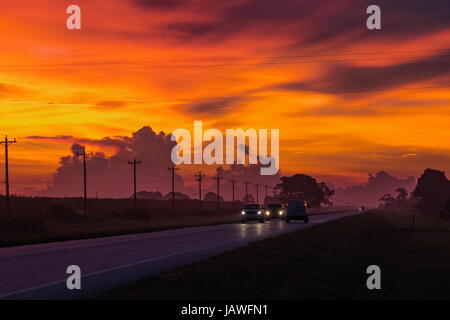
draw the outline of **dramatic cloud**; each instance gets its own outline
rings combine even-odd
[[[138,173],[138,190],[152,191],[157,190],[167,194],[171,187],[171,176],[167,168],[172,165],[170,157],[170,152],[174,145],[170,140],[170,135],[166,135],[164,132],[156,133],[149,127],[143,127],[131,136],[113,139],[109,138],[99,140],[77,139],[85,142],[86,152],[89,153],[89,145],[112,146],[118,148],[112,156],[107,156],[100,151],[87,158],[88,184],[88,197],[127,197],[131,196],[133,179],[132,173],[133,167],[127,162],[136,159],[143,162],[137,167]],[[83,166],[82,159],[79,155],[83,149],[83,145],[76,143],[71,146],[72,154],[61,158],[59,167],[52,181],[44,194],[54,196],[81,196],[83,192]],[[175,184],[178,191],[184,191],[184,183],[180,175],[176,174]]]
[[[136,0],[135,2],[137,6],[150,10],[154,9],[163,10],[174,10],[190,2],[187,0]]]
[[[195,14],[185,16],[168,24],[166,30],[170,36],[187,41],[207,40],[211,42],[223,41],[236,35],[248,32],[261,36],[272,36],[285,37],[287,30],[291,37],[291,43],[296,47],[319,46],[326,42],[355,41],[370,41],[407,39],[426,34],[430,34],[448,28],[448,18],[447,13],[450,9],[449,1],[443,0],[437,0],[430,3],[423,0],[403,0],[395,1],[381,0],[376,3],[382,8],[383,31],[367,34],[365,27],[365,12],[367,7],[373,3],[367,0],[344,0],[337,3],[302,0],[241,0],[212,6],[210,1],[137,1],[141,7],[173,12],[195,8]],[[320,24],[314,23],[321,20]]]
[[[308,81],[302,81],[285,83],[273,87],[282,90],[309,91],[315,91],[333,94],[358,92],[361,91],[366,92],[388,89],[392,89],[402,86],[432,79],[438,77],[450,75],[450,49],[429,58],[424,58],[413,62],[403,63],[386,66],[364,66],[336,65],[319,78]]]

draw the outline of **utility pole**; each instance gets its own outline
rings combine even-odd
[[[258,183],[255,184],[256,188],[256,203],[259,203],[259,188],[260,184]]]
[[[217,206],[220,210],[220,180],[221,180],[224,178],[219,176],[219,174],[218,172],[215,178],[214,176],[214,180],[218,181],[217,182]]]
[[[13,141],[8,140],[8,136],[6,135],[4,141],[0,141],[0,144],[4,144],[5,150],[5,190],[6,210],[6,215],[10,215],[11,211],[10,210],[10,202],[9,181],[9,160],[8,149],[9,145],[17,142],[16,139],[12,140]]]
[[[264,202],[265,202],[268,196],[268,187],[270,186],[266,185],[264,186],[265,188],[265,195]]]
[[[87,156],[91,156],[92,154],[92,152],[86,155],[85,148],[84,146],[83,149],[82,153],[77,152],[76,156],[82,156],[83,158],[83,177],[84,193],[83,210],[85,216],[87,213],[87,177],[86,158]]]
[[[199,186],[199,203],[200,211],[202,208],[202,189],[201,185],[202,181],[205,176],[200,170],[195,176],[197,182],[198,180]]]
[[[133,187],[134,193],[134,197],[133,195],[134,201],[134,209],[138,208],[137,207],[137,195],[136,170],[137,165],[142,163],[142,161],[138,161],[136,158],[132,161],[128,161],[128,163],[133,165],[133,183],[134,189]]]
[[[232,204],[234,210],[235,207],[235,182],[236,184],[237,180],[233,179],[229,181],[232,183]]]
[[[247,181],[244,182],[245,186],[245,195],[244,199],[245,201],[243,202],[247,203],[248,201],[248,185],[251,183]]]
[[[174,209],[175,205],[174,206],[175,200],[174,188],[175,176],[175,171],[180,169],[178,168],[176,168],[173,164],[172,167],[169,167],[168,170],[171,171],[172,185],[172,209]]]

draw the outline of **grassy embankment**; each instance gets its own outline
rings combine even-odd
[[[108,217],[95,215],[85,217],[79,216],[68,219],[49,219],[43,220],[39,219],[29,220],[22,218],[11,221],[6,220],[0,221],[0,226],[3,232],[0,232],[0,247],[37,243],[92,238],[137,233],[163,230],[185,227],[209,225],[237,222],[239,217],[235,214],[223,213],[222,214],[178,216],[159,216],[148,219],[137,217],[128,217],[124,216],[118,217]]]
[[[397,212],[371,212],[312,227],[307,229],[254,243],[249,245],[194,264],[142,280],[132,285],[111,290],[98,297],[102,299],[357,299],[450,298],[450,222],[435,217],[417,216],[413,230],[411,215]],[[366,287],[366,267],[373,264],[380,265],[382,274],[381,283],[382,289],[369,291]]]

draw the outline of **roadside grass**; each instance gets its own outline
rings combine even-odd
[[[416,230],[411,230],[411,215],[397,212],[382,212],[374,211],[315,226],[310,228],[257,242],[200,262],[144,279],[126,287],[116,288],[99,295],[96,299],[294,299],[450,299],[450,222],[425,215],[416,216]],[[374,264],[381,267],[381,290],[368,290],[366,286],[367,275],[366,268]]]
[[[148,232],[179,228],[234,223],[239,221],[239,216],[236,214],[217,214],[219,215],[201,216],[158,217],[145,221],[140,219],[101,217],[96,216],[82,217],[70,221],[54,219],[46,221],[37,221],[25,219],[21,219],[12,223],[12,228],[6,232],[0,232],[0,247],[4,247],[49,242],[71,240],[94,238]],[[21,228],[16,228],[19,223]]]
[[[196,209],[182,208],[174,210],[169,209],[152,211],[127,209],[117,212],[89,214],[85,216],[77,213],[69,207],[64,205],[59,205],[51,208],[50,213],[29,212],[25,214],[18,214],[7,217],[0,215],[0,248],[13,246],[60,241],[86,239],[157,231],[180,228],[223,224],[240,222],[240,216],[237,209],[224,209],[219,212],[210,209],[201,211]],[[324,214],[349,210],[352,207],[332,207],[316,209],[311,214]]]

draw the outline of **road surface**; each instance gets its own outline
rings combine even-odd
[[[314,216],[310,216],[310,223],[306,224],[300,221],[294,221],[288,224],[281,221],[272,221],[262,224],[250,222],[246,224],[228,224],[178,229],[129,235],[21,246],[0,249],[0,299],[77,299],[92,295],[113,287],[128,284],[145,276],[149,276],[200,260],[262,239],[302,229],[314,225],[338,219],[356,213],[356,211]],[[82,271],[81,290],[67,290],[66,279],[70,276],[66,272],[68,265],[78,265]]]

